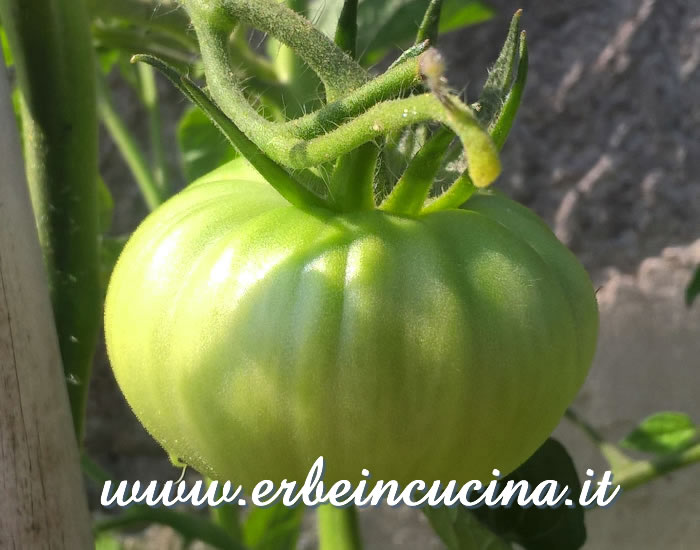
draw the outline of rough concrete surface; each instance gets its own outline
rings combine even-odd
[[[600,290],[601,329],[597,357],[588,379],[574,407],[613,440],[624,436],[642,417],[659,410],[680,410],[700,421],[700,303],[686,310],[682,293],[700,256],[700,4],[695,0],[536,0],[530,1],[492,0],[501,15],[489,23],[446,36],[440,44],[448,60],[451,86],[466,89],[472,100],[480,88],[486,66],[495,59],[511,13],[524,7],[523,25],[528,31],[531,61],[528,86],[519,117],[503,153],[504,172],[497,185],[538,212],[583,261]],[[697,549],[700,536],[700,464],[624,495],[611,507],[588,513],[588,550]],[[163,455],[128,412],[103,360],[99,362],[91,402],[88,448],[118,474],[133,479],[169,478],[174,475]],[[360,513],[368,550],[441,548],[420,514],[413,510],[384,510]],[[121,230],[129,229],[144,211],[114,149],[107,144],[103,152],[104,176],[118,200],[116,225]],[[579,470],[605,468],[596,450],[577,429],[564,422],[555,433],[568,447]],[[153,527],[144,538],[131,542],[139,548],[153,535],[163,543],[145,547],[168,548],[161,528]],[[171,115],[170,121],[181,108],[181,102],[164,87]],[[313,548],[313,536],[306,532],[301,546]],[[144,129],[137,112],[130,113],[134,127]],[[129,112],[129,97],[125,93],[120,106]]]

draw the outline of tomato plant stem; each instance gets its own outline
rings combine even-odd
[[[97,119],[95,95],[95,65],[87,11],[82,0],[0,0],[0,14],[14,58],[22,100],[22,114],[25,161],[29,186],[46,267],[49,275],[53,308],[76,433],[80,441],[92,360],[98,331],[102,299],[99,278],[98,260],[97,161]]]
[[[331,101],[343,95],[348,91],[357,87],[369,79],[365,70],[340,49],[308,20],[283,4],[272,0],[259,0],[252,2],[245,0],[225,0],[215,3],[198,0],[184,0],[184,4],[191,18],[203,50],[207,47],[204,43],[211,39],[210,35],[202,31],[216,29],[230,32],[236,20],[267,33],[295,51],[319,77],[324,84],[327,99]],[[212,89],[215,98],[218,94]],[[207,70],[207,77],[212,72]]]
[[[654,459],[635,461],[622,468],[615,472],[614,483],[620,486],[625,490],[632,489],[644,484],[670,472],[689,465],[700,462],[700,442],[689,448],[676,453],[661,455]]]

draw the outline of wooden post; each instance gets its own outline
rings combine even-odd
[[[91,523],[80,470],[79,451],[74,433],[44,267],[25,177],[23,160],[12,107],[6,71],[0,55],[0,548],[41,550],[47,548],[78,550],[92,548]]]

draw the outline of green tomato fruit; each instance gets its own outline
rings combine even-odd
[[[471,198],[462,210],[449,210],[413,218],[396,216],[377,210],[344,214],[291,207],[243,161],[234,161],[180,193],[148,217],[130,239],[113,272],[106,300],[106,341],[116,379],[138,418],[167,451],[210,477],[231,480],[249,489],[261,479],[302,481],[318,455],[326,460],[326,480],[359,480],[362,467],[370,470],[373,479],[464,481],[489,478],[494,467],[508,474],[532,454],[550,434],[582,384],[593,358],[598,325],[597,306],[590,280],[581,265],[535,214],[501,195],[487,192]]]

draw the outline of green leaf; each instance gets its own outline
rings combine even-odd
[[[692,445],[699,435],[698,427],[688,415],[678,412],[659,412],[646,418],[630,433],[620,442],[621,446],[638,451],[659,454],[679,452]]]
[[[495,10],[485,3],[478,1],[465,2],[444,0],[440,19],[439,30],[440,33],[446,33],[489,20],[495,15]]]
[[[237,156],[236,151],[209,119],[198,107],[193,106],[186,111],[178,124],[177,133],[177,138],[181,153],[181,157],[186,181],[190,182],[231,160]]]
[[[686,293],[685,297],[687,306],[691,306],[696,298],[700,293],[700,266],[698,266],[695,272],[691,281],[686,289]]]
[[[245,546],[253,550],[294,550],[301,526],[305,508],[301,505],[293,508],[284,506],[281,502],[265,508],[252,508],[243,527],[243,537]]]
[[[356,50],[364,66],[375,64],[393,47],[407,48],[413,41],[431,0],[360,0],[357,15],[358,30]],[[448,32],[488,20],[494,15],[495,11],[482,0],[444,0],[439,23],[439,32]],[[339,0],[313,0],[307,14],[317,27],[330,37],[334,35],[343,2]]]
[[[361,2],[358,11],[358,27],[357,50],[364,66],[379,62],[389,49],[396,47],[405,48],[413,42],[420,24],[429,5],[429,0],[389,0],[382,2],[367,0]],[[439,27],[440,33],[479,23],[489,19],[494,13],[485,3],[478,0],[444,0]]]
[[[502,507],[491,509],[484,507],[473,510],[475,516],[497,533],[527,550],[575,550],[582,547],[586,539],[586,531],[584,521],[584,509],[578,506],[568,507],[563,504],[556,509],[531,507],[523,509],[515,503],[509,508]],[[540,483],[546,480],[556,480],[561,488],[565,485],[569,487],[572,501],[580,494],[581,486],[572,460],[564,447],[551,437],[526,462],[504,479],[502,483],[524,480],[528,482],[531,490]]]
[[[0,25],[0,44],[2,49],[2,53],[7,67],[11,67],[13,64],[13,58],[10,49],[6,34],[3,28]]]

